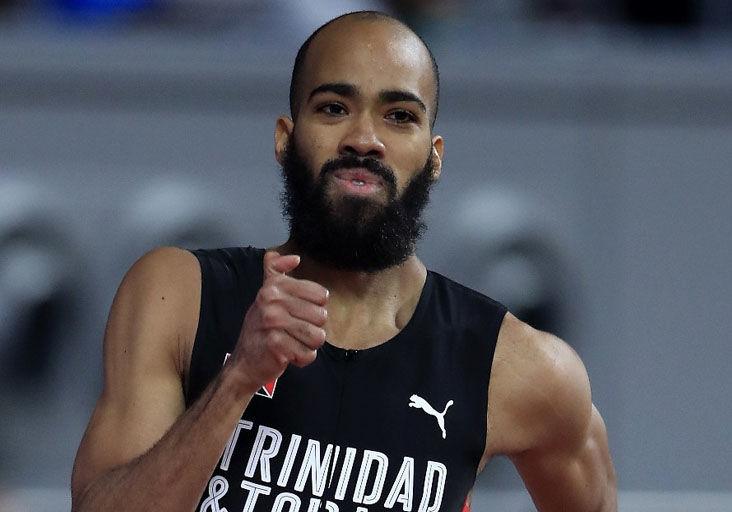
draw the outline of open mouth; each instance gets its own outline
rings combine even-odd
[[[339,169],[333,173],[338,183],[347,191],[359,194],[369,194],[377,191],[383,189],[384,185],[382,178],[363,168],[352,168],[348,169]]]

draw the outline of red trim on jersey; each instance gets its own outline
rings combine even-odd
[[[470,496],[469,494],[466,498],[462,508],[462,512],[471,512],[471,505],[470,500]]]

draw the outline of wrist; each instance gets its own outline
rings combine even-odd
[[[243,370],[237,365],[231,364],[234,362],[230,360],[224,364],[221,373],[221,378],[222,384],[239,398],[249,400],[261,386],[258,382],[254,382],[249,373]]]

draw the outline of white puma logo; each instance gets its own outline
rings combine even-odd
[[[410,397],[409,407],[422,409],[426,413],[435,417],[442,432],[443,439],[446,439],[445,420],[445,415],[449,407],[453,405],[453,400],[448,401],[442,413],[437,412],[426,400],[415,394]]]

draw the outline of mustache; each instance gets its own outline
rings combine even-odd
[[[381,177],[387,185],[394,189],[396,188],[396,178],[394,172],[387,166],[376,159],[368,157],[358,157],[354,155],[348,155],[327,161],[321,168],[320,179],[340,169],[363,168],[377,176]]]

